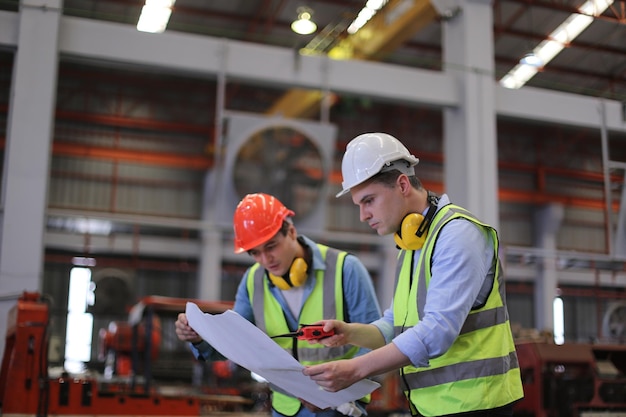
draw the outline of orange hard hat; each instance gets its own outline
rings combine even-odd
[[[286,217],[296,215],[293,211],[287,208],[276,198],[270,195],[261,193],[247,194],[239,203],[236,208],[234,215],[233,222],[235,236],[234,239],[234,253],[240,253],[249,250],[271,239],[280,229],[284,220]]]

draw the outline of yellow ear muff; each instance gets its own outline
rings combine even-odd
[[[303,285],[307,278],[307,274],[308,266],[306,262],[303,258],[296,258],[293,262],[290,268],[289,275],[290,280],[293,286],[297,287]]]
[[[295,258],[286,277],[277,276],[270,273],[269,278],[273,284],[282,290],[288,290],[293,287],[298,287],[302,285],[306,282],[308,265],[303,258]]]
[[[400,229],[394,235],[395,244],[401,249],[406,250],[418,250],[422,248],[427,235],[424,230],[418,237],[418,231],[425,219],[423,215],[416,213],[410,213],[404,217]]]
[[[292,287],[287,280],[280,276],[279,276],[269,273],[268,275],[271,282],[277,287],[282,290],[288,290]]]
[[[425,216],[417,213],[410,213],[406,215],[402,221],[400,228],[394,235],[395,244],[401,249],[406,250],[420,250],[423,246],[427,236],[427,232],[431,222],[437,210],[437,206],[439,199],[437,196],[428,192],[428,199],[429,207]]]

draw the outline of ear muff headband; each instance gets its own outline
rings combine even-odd
[[[394,241],[399,248],[405,250],[418,250],[422,248],[426,239],[428,228],[436,212],[437,208],[438,197],[429,193],[428,202],[429,200],[429,207],[425,216],[418,213],[410,213],[405,216],[397,233],[394,234]]]
[[[280,289],[283,290],[288,290],[292,288],[302,286],[306,282],[308,266],[306,262],[303,258],[296,258],[292,263],[288,272],[284,277],[274,275],[270,273],[268,274],[270,281]]]

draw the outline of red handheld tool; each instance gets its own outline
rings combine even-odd
[[[331,336],[335,334],[334,330],[332,329],[329,331],[324,331],[323,325],[302,325],[297,331],[279,335],[271,336],[271,338],[286,337],[292,337],[296,338],[300,340],[314,340],[323,338]]]

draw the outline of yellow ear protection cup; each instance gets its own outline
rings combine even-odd
[[[269,280],[281,290],[288,290],[294,287],[298,287],[302,285],[306,282],[308,265],[303,258],[295,258],[288,272],[283,277],[274,275],[269,272]]]
[[[425,216],[417,213],[410,213],[405,216],[398,231],[394,235],[394,241],[399,248],[405,250],[418,250],[422,248],[427,236],[427,230],[437,210],[438,197],[429,192],[428,197],[429,207]]]
[[[421,249],[425,241],[427,235],[424,232],[426,220],[423,215],[416,213],[410,213],[404,217],[400,228],[394,235],[394,241],[399,248],[405,250],[417,250]]]

